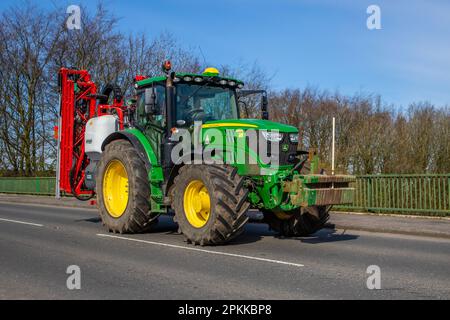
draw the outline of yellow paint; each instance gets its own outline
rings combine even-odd
[[[228,127],[237,127],[254,128],[258,128],[258,126],[256,125],[251,124],[235,123],[216,123],[212,124],[206,124],[202,125],[202,128],[205,129],[209,128]]]
[[[239,138],[243,138],[245,134],[244,135],[244,130],[240,129],[237,129],[235,132],[236,136]]]
[[[183,202],[184,206],[184,210],[186,217],[188,221],[193,227],[197,228],[201,228],[206,225],[209,219],[211,210],[210,197],[207,189],[203,182],[199,180],[194,180],[189,183],[185,190]]]
[[[207,68],[203,71],[203,74],[212,74],[219,75],[219,70],[215,68],[211,67]]]
[[[103,177],[103,199],[107,210],[110,215],[115,218],[120,218],[123,214],[127,208],[129,195],[128,176],[125,168],[121,161],[117,160],[112,160],[107,166],[105,173]]]

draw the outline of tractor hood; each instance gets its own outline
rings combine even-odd
[[[266,130],[268,131],[277,130],[284,133],[297,133],[298,129],[292,126],[271,121],[267,120],[255,119],[235,119],[233,120],[222,120],[206,122],[202,127],[203,129],[212,128],[246,129],[247,130],[251,129],[256,130]]]

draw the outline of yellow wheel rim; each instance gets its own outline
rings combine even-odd
[[[186,188],[184,194],[184,209],[186,217],[189,223],[194,227],[199,228],[203,227],[207,223],[210,216],[211,209],[210,201],[210,197],[207,189],[203,182],[199,180],[193,180]]]
[[[128,176],[125,168],[121,161],[117,160],[112,160],[107,166],[103,179],[103,197],[106,208],[108,212],[112,217],[117,218],[121,217],[125,211],[128,203],[129,192],[128,188]]]

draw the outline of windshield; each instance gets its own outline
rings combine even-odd
[[[228,119],[238,119],[238,113],[235,92],[234,90],[228,88],[209,86],[186,84],[179,84],[176,88],[176,121],[184,120],[187,126],[192,125],[194,121],[200,121],[204,122],[208,121]]]

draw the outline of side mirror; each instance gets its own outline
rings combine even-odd
[[[269,120],[268,103],[267,95],[263,94],[261,103],[262,119],[265,120]]]
[[[145,113],[148,114],[157,115],[161,113],[160,107],[158,101],[156,92],[153,88],[149,88],[145,90]]]

